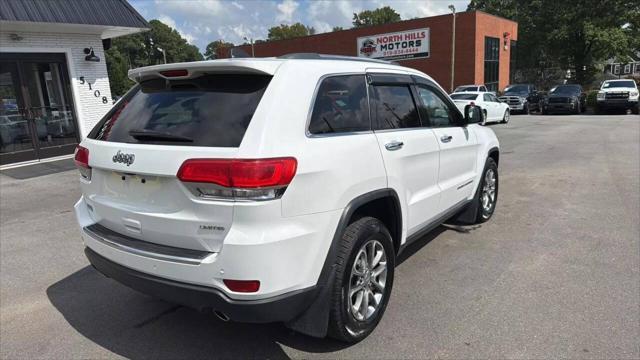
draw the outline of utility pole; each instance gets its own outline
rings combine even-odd
[[[249,41],[251,46],[252,57],[255,57],[254,45],[254,41],[253,38],[249,39],[246,37],[242,38],[246,41]]]
[[[452,11],[452,43],[451,66],[451,78],[450,91],[453,92],[454,88],[455,63],[455,51],[456,23],[456,11],[455,7],[452,4],[447,7]]]

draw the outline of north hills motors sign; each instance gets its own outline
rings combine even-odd
[[[421,58],[426,58],[430,56],[429,47],[430,33],[428,28],[412,30],[359,37],[357,40],[357,52],[359,57],[389,60],[397,60]]]

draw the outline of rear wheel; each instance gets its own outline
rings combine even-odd
[[[374,330],[382,317],[387,306],[393,283],[395,260],[395,252],[391,236],[382,222],[372,217],[364,217],[350,224],[344,231],[335,265],[336,269],[331,305],[329,324],[329,335],[339,340],[352,343],[362,340]]]
[[[503,117],[502,122],[503,123],[508,123],[510,119],[510,112],[508,108],[507,111],[506,109]]]

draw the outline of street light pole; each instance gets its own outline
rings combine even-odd
[[[452,12],[452,42],[451,65],[451,76],[450,91],[453,92],[454,88],[455,63],[455,47],[456,25],[456,11],[454,5],[449,5],[448,7]]]
[[[163,53],[163,57],[164,63],[165,64],[167,63],[166,54],[165,50],[163,48],[157,47],[157,51],[158,50]]]
[[[244,37],[244,38],[245,41],[249,41],[251,46],[252,56],[253,57],[255,57],[254,45],[254,41],[253,38],[249,39],[246,37]]]

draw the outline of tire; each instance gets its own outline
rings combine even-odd
[[[498,170],[497,164],[495,162],[492,158],[488,158],[483,171],[480,183],[473,201],[476,203],[473,205],[478,207],[475,223],[478,224],[488,221],[492,216],[495,210],[498,198],[499,183]],[[494,175],[493,198],[489,206],[487,208],[484,203],[485,187],[487,184],[487,175],[492,171]]]
[[[580,102],[577,102],[576,107],[574,111],[574,114],[580,114],[582,113],[581,106]]]
[[[372,217],[364,217],[348,225],[343,234],[335,265],[335,276],[334,287],[331,298],[329,325],[329,336],[341,341],[352,343],[358,342],[368,336],[375,328],[384,314],[392,290],[395,264],[395,252],[391,235],[382,222]],[[376,256],[383,250],[382,257],[377,264],[371,265],[369,251],[374,247]],[[375,271],[379,271],[384,264],[384,270],[381,274],[375,275]],[[357,310],[352,306],[358,303],[359,296],[361,306],[357,306]],[[365,297],[369,305],[364,311]],[[356,275],[357,270],[362,270],[363,275]],[[363,259],[367,261],[368,265],[364,266]],[[382,290],[375,284],[382,284]],[[366,249],[366,253],[362,256],[363,249]],[[354,291],[358,287],[362,289],[358,291]],[[348,295],[353,291],[353,297]]]
[[[640,112],[640,105],[636,105],[636,106],[632,108],[632,114],[638,115]]]
[[[509,122],[510,117],[510,113],[509,109],[506,109],[503,118],[501,122],[505,124]]]
[[[487,112],[486,110],[482,110],[482,116],[483,116],[482,120],[481,125],[485,126],[487,123]]]
[[[593,112],[598,115],[603,114],[603,109],[599,106],[596,105],[595,107],[595,111]]]

